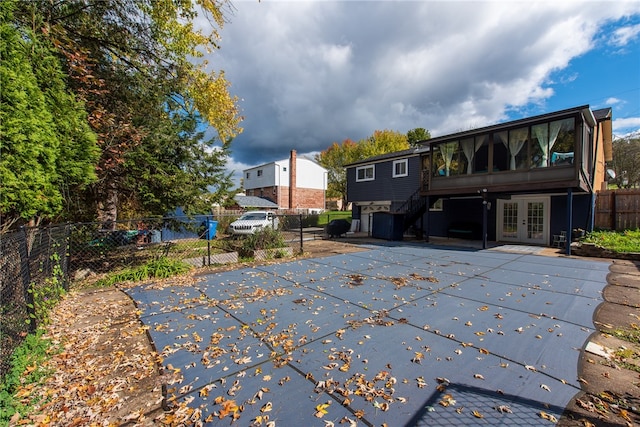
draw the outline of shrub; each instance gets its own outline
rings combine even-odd
[[[152,278],[165,278],[184,273],[191,269],[190,265],[178,260],[174,260],[163,257],[152,260],[141,266],[124,270],[108,276],[100,280],[95,284],[98,286],[111,286],[117,283],[127,281],[140,281]]]
[[[581,241],[594,244],[600,247],[608,249],[616,252],[631,253],[640,252],[640,230],[626,230],[621,232],[609,231],[594,231],[587,234]]]
[[[34,334],[27,335],[24,342],[13,352],[11,359],[11,369],[5,374],[0,385],[0,425],[8,425],[11,418],[17,411],[23,415],[29,413],[31,404],[36,402],[24,402],[18,399],[14,398],[14,394],[20,385],[38,384],[42,379],[51,375],[51,371],[42,368],[43,362],[49,357],[49,353],[57,351],[51,340],[43,338],[44,330],[39,330]]]
[[[243,239],[242,249],[246,251],[254,251],[258,249],[274,249],[286,247],[284,237],[280,231],[269,228],[263,228],[255,233],[247,236]]]

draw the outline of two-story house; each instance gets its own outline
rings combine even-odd
[[[267,198],[277,204],[279,209],[284,209],[294,211],[303,211],[318,212],[324,210],[327,184],[327,170],[313,161],[302,157],[298,157],[296,151],[292,150],[289,158],[250,168],[243,171],[243,184],[246,195]]]
[[[606,162],[612,160],[611,108],[592,110],[588,105],[430,139],[421,144],[419,160],[405,152],[393,153],[387,159],[373,158],[347,166],[347,199],[355,204],[353,217],[360,219],[363,225],[367,222],[368,212],[389,205],[388,211],[405,215],[404,227],[411,225],[424,231],[427,236],[448,236],[453,226],[459,231],[480,232],[483,240],[549,245],[555,235],[577,229],[592,230],[596,191],[606,188]],[[394,182],[398,174],[394,167],[407,159],[407,189],[397,191]]]

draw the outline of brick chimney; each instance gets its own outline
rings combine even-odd
[[[296,209],[297,207],[296,194],[297,196],[296,179],[296,175],[297,155],[295,150],[291,150],[290,154],[289,175],[289,209]]]

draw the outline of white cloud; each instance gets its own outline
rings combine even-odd
[[[605,104],[611,106],[625,102],[619,98],[611,97],[607,99],[606,98]]]
[[[616,46],[625,46],[640,35],[640,24],[636,24],[616,29],[613,34],[611,38],[611,42]]]
[[[630,117],[626,118],[614,119],[612,123],[612,130],[615,135],[621,135],[630,133],[635,131],[636,133],[640,128],[640,117]]]
[[[566,70],[572,61],[594,48],[594,39],[605,24],[640,12],[636,2],[579,2],[403,2],[307,1],[303,2],[241,1],[234,4],[237,10],[223,30],[221,48],[209,59],[213,67],[224,69],[233,93],[242,99],[245,132],[234,140],[232,148],[234,159],[229,166],[265,163],[287,157],[291,149],[306,152],[320,151],[347,138],[357,140],[370,136],[376,129],[390,129],[403,132],[423,126],[435,136],[505,120],[510,112],[542,104],[554,95],[554,84],[570,84],[580,76],[578,71],[567,72],[563,80],[556,82],[554,73]],[[635,26],[615,34],[620,43],[638,35]]]

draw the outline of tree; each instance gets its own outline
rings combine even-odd
[[[419,142],[431,139],[431,136],[429,131],[423,128],[415,128],[407,132],[407,139],[411,147],[416,147]]]
[[[617,177],[609,181],[615,183],[620,188],[633,188],[640,187],[640,137],[636,136],[629,136],[631,137],[620,138],[613,141],[613,161],[612,166]]]
[[[359,142],[358,159],[360,160],[379,155],[398,151],[405,150],[409,148],[408,140],[406,135],[396,131],[384,130],[382,131],[376,130],[371,137],[368,138]]]
[[[161,208],[165,205],[149,202],[163,197],[166,193],[137,193],[142,189],[159,192],[160,187],[152,182],[164,173],[168,178],[161,181],[166,185],[181,188],[186,204],[198,204],[205,194],[199,179],[184,180],[182,175],[171,174],[179,160],[192,163],[180,164],[180,170],[192,171],[200,159],[183,155],[179,147],[166,147],[163,153],[176,155],[169,161],[154,164],[155,169],[166,166],[165,170],[154,174],[141,174],[131,168],[135,161],[150,156],[160,143],[179,144],[184,142],[181,126],[175,122],[162,130],[175,133],[169,137],[158,133],[155,129],[169,113],[182,115],[198,122],[194,128],[203,129],[207,123],[215,129],[219,152],[226,152],[233,137],[241,131],[236,98],[231,96],[223,73],[208,72],[208,63],[199,60],[203,53],[217,48],[218,30],[224,23],[224,12],[229,3],[225,0],[178,1],[172,0],[118,0],[103,2],[34,0],[20,3],[20,22],[47,36],[56,47],[64,61],[69,77],[68,84],[84,102],[89,114],[89,122],[98,136],[100,156],[96,169],[98,180],[85,195],[89,206],[95,208],[99,220],[106,225],[114,226],[120,208],[141,209],[140,214]],[[195,23],[204,17],[211,26],[209,31],[198,30]],[[219,176],[207,175],[211,185],[215,185]]]
[[[213,142],[203,143],[204,134],[197,131],[198,120],[179,110],[156,116],[158,122],[152,126],[150,134],[144,137],[141,144],[128,155],[122,169],[126,170],[126,183],[121,187],[128,189],[121,194],[130,210],[129,216],[142,212],[149,214],[168,212],[178,206],[184,207],[185,214],[208,212],[214,203],[222,203],[233,186],[232,173],[225,172],[225,163],[228,152],[225,148],[217,147]]]
[[[16,2],[9,1],[0,4],[0,122],[2,126],[2,144],[0,148],[0,180],[2,187],[0,198],[0,214],[2,218],[2,227],[6,229],[19,220],[28,221],[34,226],[44,219],[53,219],[64,210],[64,197],[69,191],[81,188],[95,179],[94,168],[96,157],[95,134],[88,128],[84,108],[67,89],[61,67],[52,47],[26,27],[16,27],[13,22],[13,12]]]
[[[327,149],[321,152],[315,157],[316,161],[328,171],[327,182],[327,196],[332,198],[339,197],[342,202],[342,209],[346,208],[346,170],[344,166],[350,163],[357,161],[359,157],[358,149],[358,145],[350,139],[346,139],[340,144],[335,142]]]
[[[328,184],[327,197],[341,197],[343,209],[346,207],[347,185],[346,171],[345,166],[351,163],[371,157],[392,152],[408,149],[409,147],[406,135],[393,131],[385,130],[381,131],[375,130],[373,135],[356,143],[349,139],[344,140],[342,144],[334,143],[327,149],[323,151],[316,156],[316,161],[326,169],[328,170]]]

